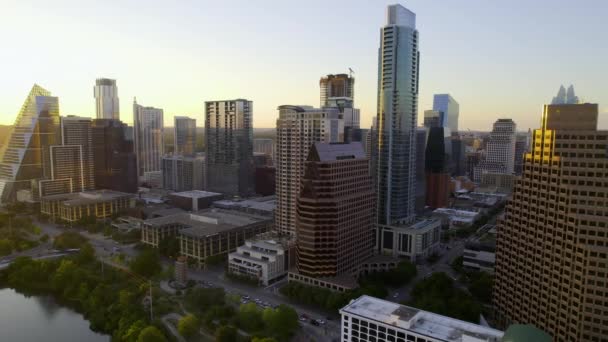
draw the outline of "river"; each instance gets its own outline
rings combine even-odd
[[[0,289],[0,341],[41,342],[77,342],[81,341],[92,342],[107,342],[111,340],[109,336],[94,332],[89,329],[89,322],[80,314],[58,304],[50,297],[27,297],[11,289]]]

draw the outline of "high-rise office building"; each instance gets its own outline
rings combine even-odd
[[[85,173],[83,145],[53,145],[43,152],[49,156],[45,157],[44,168],[44,179],[39,180],[38,192],[34,198],[41,198],[45,196],[85,191],[84,187]]]
[[[195,150],[196,140],[196,119],[191,118],[183,116],[174,116],[174,154],[179,155],[193,155]]]
[[[61,123],[62,145],[67,146],[81,146],[82,177],[80,181],[76,183],[80,191],[95,190],[94,173],[93,138],[92,135],[92,122],[90,118],[73,116],[61,117]]]
[[[435,127],[443,127],[442,124],[442,113],[438,111],[434,110],[426,110],[424,113],[424,119],[423,123],[424,127],[428,128]]]
[[[494,124],[486,146],[485,159],[475,168],[473,178],[474,182],[480,182],[483,173],[487,172],[494,173],[501,173],[510,174],[514,173],[515,157],[516,131],[516,123],[511,119],[498,119]]]
[[[95,185],[97,189],[107,189],[122,192],[136,193],[138,187],[138,175],[136,155],[134,152],[134,143],[128,126],[117,120],[105,119],[97,119],[92,122],[94,173]]]
[[[275,214],[275,228],[281,233],[295,234],[296,228],[296,200],[300,190],[300,182],[304,169],[304,165],[311,146],[317,142],[331,143],[344,141],[344,121],[338,108],[327,107],[319,109],[308,106],[300,106],[284,105],[278,107],[279,115],[276,126],[277,132],[275,155],[277,208]]]
[[[275,158],[275,151],[274,142],[272,139],[262,138],[253,139],[253,152],[262,154],[268,157],[270,161],[269,165],[272,165],[273,161]]]
[[[358,269],[365,260],[373,255],[374,205],[375,195],[369,173],[368,162],[360,142],[346,144],[338,144],[316,143],[312,146],[305,164],[305,169],[301,183],[301,189],[297,201],[296,245],[297,267],[299,275],[315,278],[329,278],[344,274],[358,274]]]
[[[415,210],[417,214],[423,213],[426,203],[426,176],[425,167],[426,147],[428,132],[427,128],[423,127],[418,127],[416,134],[417,139],[416,144],[416,201]]]
[[[377,139],[376,183],[378,196],[377,217],[379,225],[389,225],[396,222],[412,222],[415,212],[415,179],[416,135],[418,95],[419,54],[418,47],[418,32],[415,27],[415,14],[399,4],[387,6],[387,23],[381,30],[381,38],[379,52]]]
[[[351,109],[354,99],[354,85],[355,79],[351,75],[343,74],[336,74],[334,75],[330,74],[320,79],[320,107],[330,107],[330,98],[349,98],[351,102]]]
[[[517,175],[521,175],[523,171],[523,164],[526,152],[528,152],[528,140],[529,140],[527,135],[517,135],[516,139],[514,157],[515,158],[514,163],[514,173]]]
[[[573,85],[570,85],[567,91],[566,90],[562,84],[559,89],[558,93],[554,99],[553,97],[552,104],[578,104],[579,102],[579,98],[575,95],[575,91],[574,90]]]
[[[253,157],[253,130],[252,126],[253,106],[252,102],[244,99],[223,101],[211,101],[205,103],[205,113],[206,117],[205,136],[206,167],[208,190],[225,194],[247,196],[254,192],[253,176],[254,172]]]
[[[441,126],[449,128],[451,132],[458,132],[459,108],[459,104],[448,94],[435,94],[433,104],[433,110],[440,113],[440,118]]]
[[[119,120],[120,118],[119,101],[116,81],[112,79],[102,78],[96,79],[96,84],[94,88],[94,95],[96,102],[96,119],[110,119]]]
[[[164,153],[163,135],[164,129],[163,114],[163,110],[158,108],[141,106],[134,101],[133,109],[134,117],[134,134],[135,150],[137,158],[138,172],[140,179],[146,179],[149,173],[159,173],[161,169],[161,159]]]
[[[497,321],[504,327],[512,322],[531,323],[552,335],[553,341],[604,341],[608,335],[608,300],[606,296],[608,248],[608,180],[608,131],[597,130],[598,116],[598,104],[585,104],[545,105],[541,121],[541,128],[534,130],[531,152],[526,154],[522,176],[517,178],[511,200],[507,204],[504,217],[497,226],[497,243],[494,294]]]
[[[58,97],[51,97],[51,93],[38,85],[34,85],[24,103],[17,117],[9,135],[6,144],[1,151],[0,168],[0,203],[14,202],[18,191],[23,190],[32,191],[32,185],[43,177],[43,151],[48,150],[48,146],[60,144],[60,123]]]
[[[165,189],[181,192],[182,191],[201,190],[205,190],[205,176],[206,174],[204,169],[205,163],[205,157],[201,156],[179,156],[171,156],[163,157],[162,162],[162,187]]]
[[[447,150],[446,141],[449,141],[450,137],[446,139],[445,135],[449,128],[441,127],[431,127],[429,130],[425,153],[425,172],[426,176],[425,180],[426,190],[426,205],[432,208],[436,208],[447,207],[449,195],[450,175],[448,170],[449,156]]]

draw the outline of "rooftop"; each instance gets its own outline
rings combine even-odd
[[[200,211],[193,213],[182,213],[161,217],[146,220],[143,224],[154,227],[158,227],[170,224],[179,224],[184,227],[179,234],[196,237],[204,237],[214,235],[219,233],[270,220],[268,217],[237,211],[218,209],[214,208]]]
[[[213,202],[213,205],[219,208],[230,209],[252,209],[256,211],[269,212],[267,213],[271,214],[275,211],[277,203],[276,196],[267,196],[263,197],[253,198],[242,200],[221,200]]]
[[[63,201],[63,205],[70,206],[89,204],[99,203],[109,201],[120,198],[125,197],[134,197],[134,194],[120,192],[116,191],[108,190],[95,190],[86,192],[70,193],[45,196],[41,199],[48,201]]]
[[[498,330],[459,320],[391,302],[376,298],[364,295],[355,300],[351,301],[348,305],[341,309],[340,312],[363,317],[375,321],[435,338],[440,340],[457,342],[468,341],[474,341],[478,339],[482,341],[500,341],[504,333]]]
[[[169,195],[178,196],[192,198],[196,198],[196,199],[200,198],[211,197],[220,196],[224,196],[220,193],[211,192],[199,190],[190,190],[192,191],[174,192]]]
[[[351,143],[315,143],[314,146],[319,158],[319,161],[332,161],[350,159],[365,159],[366,155],[360,142],[355,142]]]

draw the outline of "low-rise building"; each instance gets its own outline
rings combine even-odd
[[[92,191],[45,196],[41,198],[41,213],[70,222],[75,222],[84,217],[106,218],[116,214],[122,213],[130,208],[134,207],[135,203],[133,194],[126,193],[109,190],[98,190]]]
[[[496,247],[490,244],[476,243],[466,243],[463,253],[463,267],[469,269],[477,271],[483,271],[491,273],[494,273],[495,259],[495,253]]]
[[[419,220],[411,224],[379,225],[378,248],[382,254],[389,255],[396,257],[404,257],[413,262],[419,261],[422,258],[427,257],[436,252],[439,247],[441,223],[440,219],[430,218]]]
[[[241,211],[258,215],[273,217],[277,203],[275,195],[262,197],[252,198],[241,200],[223,200],[215,201],[213,204],[214,207],[218,208]]]
[[[425,311],[411,307],[364,295],[352,301],[346,306],[340,310],[341,318],[341,342],[384,342],[388,341],[395,342],[413,341],[418,342],[500,342],[504,335],[502,331]]]
[[[180,254],[194,261],[200,266],[204,266],[207,258],[224,255],[236,250],[238,246],[244,244],[245,240],[267,231],[272,227],[273,218],[237,211],[213,208],[191,213],[183,213],[150,219],[143,222],[142,229],[142,242],[154,247],[158,247],[160,241],[167,238],[176,237],[180,243]]]
[[[191,191],[176,192],[168,195],[169,202],[173,205],[187,211],[196,211],[204,209],[209,208],[214,201],[220,200],[224,197],[221,193],[210,192],[199,190],[193,190]]]
[[[433,215],[444,218],[448,221],[448,225],[450,228],[461,227],[467,227],[471,225],[480,217],[480,213],[477,211],[460,210],[449,208],[439,208],[433,211]]]
[[[287,275],[289,263],[289,249],[291,244],[290,240],[274,235],[263,234],[252,239],[246,240],[244,245],[237,248],[236,252],[230,253],[228,258],[229,272],[258,279],[259,283],[266,286],[275,282]]]

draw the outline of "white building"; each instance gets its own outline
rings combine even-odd
[[[504,334],[502,331],[440,315],[376,298],[367,296],[361,296],[340,310],[341,317],[341,342],[383,342],[387,341],[399,342],[500,342]]]
[[[414,262],[431,255],[439,248],[441,221],[437,219],[423,219],[411,224],[393,225],[378,225],[378,237],[379,249],[382,254],[397,257],[405,257],[411,261]]]
[[[240,275],[252,277],[258,279],[260,283],[266,286],[273,283],[287,275],[288,267],[288,247],[286,242],[270,238],[266,239],[262,237],[245,241],[244,245],[237,248],[236,252],[230,253],[228,259],[228,266],[229,272]]]
[[[161,160],[164,153],[163,135],[164,131],[163,110],[152,107],[146,107],[139,105],[134,101],[133,109],[134,121],[134,133],[135,149],[137,160],[138,173],[140,177],[147,175],[146,177],[149,178],[151,173],[160,173],[161,169]],[[163,180],[159,179],[159,185]]]
[[[473,181],[480,183],[483,174],[488,172],[510,174],[514,174],[515,158],[516,134],[516,124],[510,119],[499,119],[494,123],[492,132],[490,134],[490,138],[487,144],[484,161],[474,168]]]
[[[96,119],[111,119],[118,120],[120,119],[119,100],[117,90],[116,81],[112,79],[101,78],[96,80],[96,84],[94,88],[94,95],[96,102]]]
[[[466,268],[478,271],[483,271],[493,273],[495,265],[495,247],[490,246],[486,246],[482,244],[467,244],[463,252],[463,266]]]
[[[278,107],[279,117],[277,121],[276,154],[275,164],[276,168],[276,185],[277,207],[275,215],[275,223],[277,232],[295,234],[296,216],[296,198],[300,191],[300,181],[304,168],[304,164],[313,143],[318,142],[324,142],[328,143],[344,141],[344,120],[338,108],[329,107],[320,109],[309,106],[300,106],[284,105]]]

